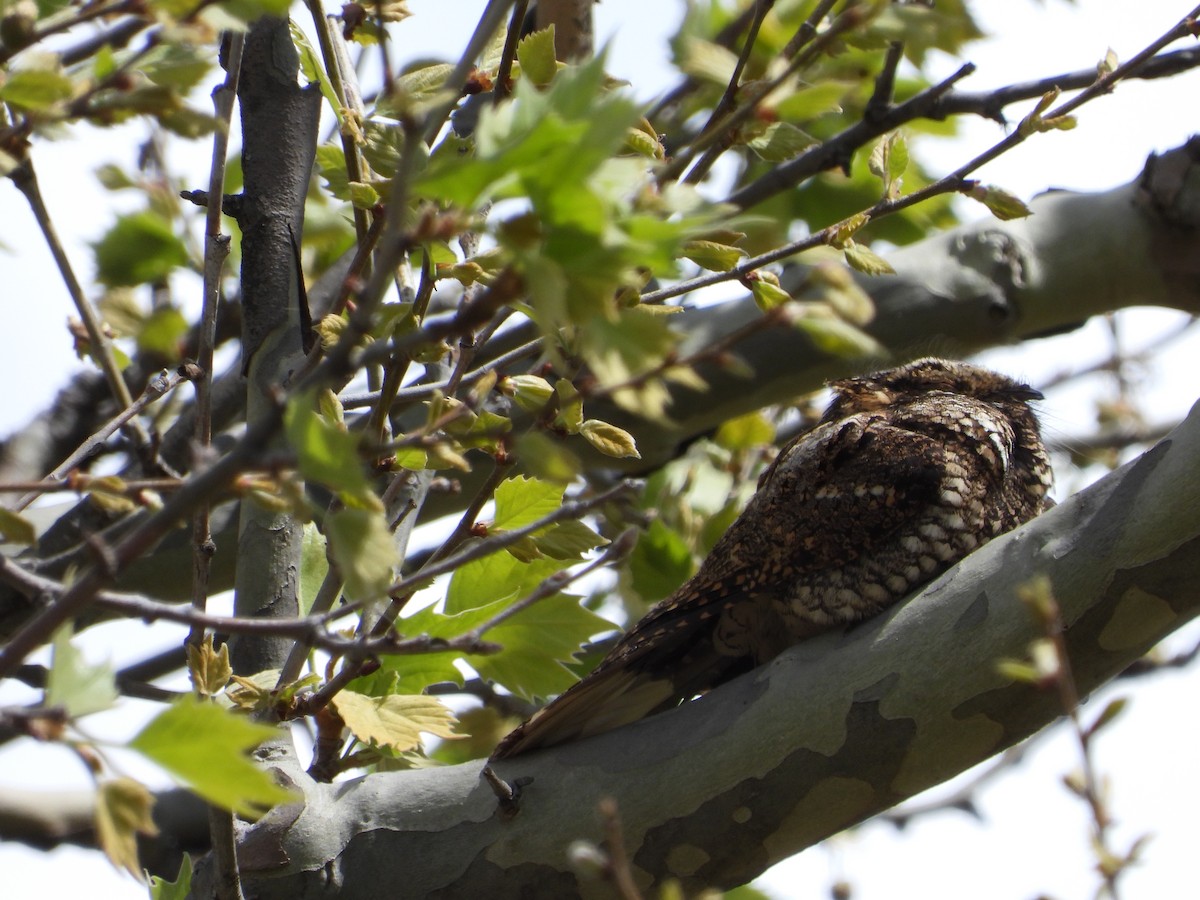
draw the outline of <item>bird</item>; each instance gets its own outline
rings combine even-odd
[[[761,476],[754,496],[691,577],[622,636],[594,670],[506,736],[490,756],[498,760],[602,733],[666,710],[764,664],[798,641],[875,616],[917,590],[985,543],[1036,516],[1051,506],[1052,470],[1031,402],[1044,397],[1026,383],[969,363],[930,357],[882,371],[832,382],[832,398],[817,425],[787,443]]]

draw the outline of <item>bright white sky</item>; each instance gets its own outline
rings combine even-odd
[[[977,795],[986,823],[950,811],[924,818],[903,832],[875,823],[778,866],[757,884],[780,898],[826,896],[831,879],[845,877],[853,886],[855,900],[959,900],[1015,900],[1046,895],[1062,900],[1092,897],[1098,882],[1092,871],[1085,811],[1062,787],[1059,779],[1077,766],[1078,754],[1065,731],[1038,740],[1023,766]],[[1123,720],[1099,741],[1098,766],[1113,778],[1118,848],[1143,834],[1154,833],[1141,865],[1123,882],[1125,899],[1185,896],[1195,881],[1195,810],[1200,807],[1200,779],[1195,766],[1196,731],[1189,714],[1200,691],[1200,673],[1194,670],[1111,689],[1088,705],[1086,715],[1094,715],[1114,692],[1134,698]],[[1168,81],[1127,84],[1081,111],[1078,129],[1039,136],[984,169],[983,178],[1027,198],[1050,187],[1092,191],[1110,188],[1136,177],[1148,153],[1177,147],[1200,128],[1195,117],[1200,75],[1191,73]],[[1090,0],[1086,3],[1013,1],[971,4],[984,30],[995,36],[967,54],[979,69],[962,87],[976,90],[1094,66],[1110,46],[1126,60],[1190,10],[1189,3],[1166,0]],[[11,325],[0,334],[0,383],[22,387],[0,399],[0,433],[16,428],[42,407],[78,366],[62,324],[72,310],[20,195],[6,182],[0,185],[0,245],[11,251],[1,300]],[[49,206],[86,283],[91,260],[86,243],[100,236],[115,198],[99,189],[88,172],[107,160],[129,166],[140,130],[125,128],[40,148],[36,157]],[[630,80],[643,98],[670,82],[665,42],[684,5],[683,0],[602,0],[595,10],[600,35],[612,37],[611,73]],[[143,890],[93,853],[63,848],[47,855],[3,844],[0,857],[8,897],[45,896],[49,885],[106,900],[141,897]],[[1197,396],[1193,343],[1161,354],[1144,370],[1140,391],[1152,421],[1182,416]],[[453,57],[482,0],[409,0],[415,16],[402,26],[413,48]],[[1062,367],[1103,356],[1107,346],[1099,328],[1029,348],[987,353],[987,362],[1033,381]],[[88,779],[68,752],[28,746],[0,749],[0,787],[87,787]],[[1049,397],[1043,414],[1051,431],[1087,434],[1095,420],[1090,400],[1106,388],[1099,380]],[[1002,133],[994,123],[976,121],[953,144],[924,150],[923,158],[938,170],[948,170],[993,143]],[[1138,311],[1128,321],[1132,346],[1139,346],[1178,321],[1176,313]],[[135,659],[110,637],[88,647],[119,665]],[[171,148],[195,162],[195,186],[203,185],[208,146]],[[102,729],[119,740],[133,727],[122,723]],[[1178,635],[1172,646],[1187,647],[1191,641]],[[20,699],[5,690],[0,703]],[[958,63],[943,60],[947,74]],[[453,10],[453,23],[438,13]]]

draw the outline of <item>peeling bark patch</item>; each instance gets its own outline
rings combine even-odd
[[[874,683],[855,692],[852,700],[856,703],[867,703],[885,699],[896,686],[900,679],[899,674],[893,672],[885,676]]]
[[[793,751],[762,777],[745,779],[687,816],[671,819],[647,831],[633,861],[637,868],[661,878],[678,877],[688,892],[709,886],[727,888],[749,881],[774,862],[820,840],[835,820],[845,828],[900,800],[891,788],[916,729],[912,719],[886,719],[880,712],[879,701],[854,702],[847,716],[845,741],[833,756],[802,748]],[[678,847],[707,846],[712,857],[694,870],[684,871],[673,866]]]
[[[989,602],[986,592],[981,591],[976,598],[962,613],[954,624],[954,631],[959,633],[973,630],[986,622],[989,614]]]
[[[1042,693],[1025,684],[1011,683],[1004,686],[975,695],[955,708],[952,713],[955,720],[968,720],[975,716],[981,716],[997,724],[1002,730],[994,748],[995,753],[1022,740],[1040,729],[1053,714],[1048,715],[1047,708],[1058,708],[1058,697],[1049,693]]]
[[[1165,600],[1134,586],[1124,593],[1117,602],[1110,619],[1098,637],[1099,646],[1106,650],[1114,652],[1154,641],[1158,635],[1169,629],[1170,624],[1177,619],[1177,615]]]
[[[1108,593],[1110,597],[1121,597],[1134,590],[1151,595],[1169,607],[1176,615],[1191,618],[1195,613],[1195,604],[1191,598],[1195,596],[1195,586],[1200,577],[1200,538],[1193,538],[1177,547],[1168,555],[1142,566],[1121,570],[1113,578]]]
[[[1136,528],[1135,523],[1128,521],[1128,511],[1137,508],[1136,499],[1145,492],[1147,480],[1151,477],[1170,449],[1172,441],[1163,440],[1140,456],[1131,464],[1125,474],[1106,495],[1092,517],[1097,522],[1125,522],[1126,528],[1099,529],[1091,528],[1079,530],[1077,539],[1088,541],[1085,551],[1099,558],[1110,557],[1119,545],[1126,529]]]
[[[679,875],[692,875],[710,860],[709,854],[701,848],[693,845],[681,845],[673,848],[668,854],[668,864],[673,872]]]

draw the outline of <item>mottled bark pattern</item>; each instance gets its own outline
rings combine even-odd
[[[835,383],[833,400],[818,426],[788,444],[760,481],[758,492],[689,582],[657,606],[618,643],[596,670],[503,740],[492,758],[501,758],[603,732],[673,706],[769,660],[806,636],[871,617],[909,594],[989,540],[1033,518],[1047,507],[1052,474],[1029,400],[1041,398],[1037,391],[1004,376],[960,362],[925,358],[899,368]]]

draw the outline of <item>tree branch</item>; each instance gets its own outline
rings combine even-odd
[[[528,778],[516,817],[502,816],[477,762],[444,769],[377,774],[336,785],[305,784],[306,804],[276,810],[250,828],[240,847],[243,871],[258,898],[308,896],[371,897],[384,880],[407,897],[554,897],[598,892],[570,869],[565,849],[572,840],[602,841],[596,806],[606,796],[617,801],[633,872],[643,891],[676,876],[686,890],[742,884],[778,861],[1010,747],[1062,715],[1058,695],[1004,677],[995,663],[1023,655],[1044,630],[1018,598],[1018,589],[1037,573],[1049,577],[1066,625],[1065,640],[1081,696],[1087,696],[1200,611],[1200,483],[1193,476],[1200,459],[1200,405],[1170,437],[1138,459],[1014,533],[992,542],[894,611],[855,629],[805,642],[771,663],[678,709],[598,737],[506,761],[494,769],[506,782]],[[208,869],[202,863],[192,891],[204,897]]]

